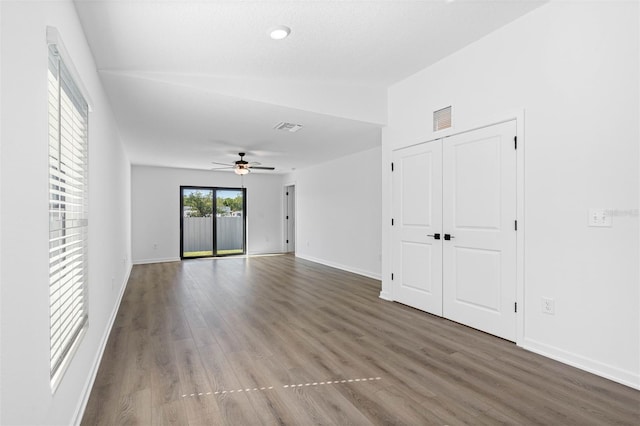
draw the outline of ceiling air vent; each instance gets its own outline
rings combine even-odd
[[[452,126],[451,111],[451,106],[438,110],[433,113],[433,130],[437,131],[449,128]]]
[[[285,122],[281,122],[274,126],[274,129],[279,130],[292,132],[296,132],[302,128],[303,126],[299,124],[289,123]]]

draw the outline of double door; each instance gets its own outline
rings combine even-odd
[[[393,183],[393,297],[397,301],[515,342],[516,332],[516,154],[514,143],[516,132],[516,121],[511,121],[395,151],[393,157],[394,164]]]

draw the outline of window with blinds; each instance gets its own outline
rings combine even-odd
[[[88,323],[87,289],[88,263],[88,105],[74,81],[55,44],[49,44],[48,83],[49,117],[49,265],[50,317],[50,372],[53,387],[64,371]]]

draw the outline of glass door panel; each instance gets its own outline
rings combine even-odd
[[[181,187],[181,192],[182,206],[181,204],[182,218],[182,250],[181,257],[185,258],[194,257],[213,256],[213,250],[213,205],[214,190],[209,188]]]
[[[215,245],[216,255],[245,254],[245,193],[244,189],[216,189],[216,208]]]

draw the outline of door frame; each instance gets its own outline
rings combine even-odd
[[[298,232],[297,231],[297,219],[296,219],[298,207],[297,196],[297,186],[295,181],[293,182],[285,182],[283,186],[282,197],[282,218],[283,222],[282,239],[282,253],[288,253],[287,249],[288,249],[286,241],[288,236],[288,224],[286,216],[287,216],[287,196],[286,194],[289,187],[293,187],[294,189],[293,212],[294,216],[293,239],[293,245],[294,249],[293,254],[295,255],[297,248],[297,244],[296,244]]]
[[[516,345],[523,346],[524,339],[525,283],[525,245],[526,225],[524,209],[525,205],[525,153],[526,149],[525,128],[525,108],[514,109],[463,125],[457,125],[455,129],[451,128],[432,133],[432,137],[427,140],[402,146],[394,147],[390,152],[390,160],[392,161],[394,151],[426,143],[432,142],[487,127],[515,120],[517,144],[516,155],[516,218],[517,222],[516,247],[516,301],[517,305],[516,320]],[[391,281],[389,287],[391,292],[382,291],[380,297],[386,300],[395,301],[395,295],[397,283]],[[394,255],[390,237],[388,246],[386,251],[389,259]],[[393,217],[393,203],[389,201],[389,217]],[[391,185],[388,200],[392,200],[393,194]],[[388,222],[389,231],[391,236],[394,230]],[[393,270],[393,264],[390,260],[389,266]],[[391,169],[382,166],[391,173]]]
[[[246,188],[209,186],[189,185],[180,185],[179,190],[180,221],[179,234],[180,239],[179,254],[180,260],[213,257],[240,256],[247,254],[247,244],[248,240],[247,229],[247,192]],[[213,203],[214,211],[213,209],[212,239],[212,256],[194,256],[184,257],[184,237],[183,233],[184,225],[184,216],[183,193],[184,189],[194,189],[211,190],[214,196]],[[238,191],[242,191],[243,213],[243,249],[242,253],[222,254],[216,254],[217,250],[217,227],[215,211],[216,201],[216,194],[218,190]]]

